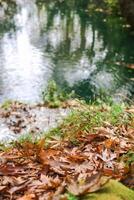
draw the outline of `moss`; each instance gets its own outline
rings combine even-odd
[[[98,192],[87,195],[83,200],[134,200],[134,191],[131,190],[122,184],[115,180],[110,180],[109,183],[108,183],[99,191]]]

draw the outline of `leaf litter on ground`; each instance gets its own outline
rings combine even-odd
[[[67,200],[67,197],[62,198],[66,192],[75,196],[81,197],[89,193],[98,191],[112,178],[116,179],[123,182],[131,188],[134,188],[134,182],[132,181],[133,175],[133,162],[126,162],[126,156],[130,151],[134,152],[133,128],[132,125],[118,124],[114,126],[106,122],[103,127],[96,127],[93,132],[82,130],[80,132],[76,131],[76,136],[77,144],[71,141],[68,137],[62,138],[60,140],[55,137],[51,137],[49,143],[47,139],[43,139],[38,142],[34,143],[27,141],[21,143],[17,142],[15,146],[5,151],[1,151],[0,156],[0,198],[7,200],[11,199],[26,200],[60,200],[64,199]]]

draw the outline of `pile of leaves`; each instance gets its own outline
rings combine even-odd
[[[26,142],[22,143],[16,143],[16,147],[0,153],[0,198],[6,200],[12,199],[25,200],[68,200],[68,193],[81,198],[89,193],[97,191],[103,187],[109,180],[111,178],[126,182],[132,189],[134,186],[131,176],[133,176],[132,172],[133,162],[128,162],[128,157],[126,158],[127,153],[131,150],[132,153],[134,150],[133,130],[125,126],[116,127],[109,126],[98,128],[97,133],[81,133],[77,134],[77,145],[67,139],[59,140],[53,137],[49,141],[44,139],[41,140],[35,143]]]
[[[0,117],[3,121],[8,127],[10,130],[17,134],[17,133],[21,133],[22,130],[26,129],[28,125],[32,124],[36,120],[36,116],[32,115],[31,111],[32,107],[27,104],[22,103],[17,101],[11,102],[13,101],[7,101],[1,106],[0,111]]]
[[[55,111],[51,109],[45,105],[40,103],[40,104],[31,105],[23,103],[17,101],[13,101],[7,100],[9,101],[5,101],[0,107],[0,123],[2,123],[7,126],[9,130],[16,134],[26,133],[28,132],[32,134],[37,134],[45,130],[43,130],[47,125],[49,129],[50,128],[53,121],[59,121],[60,117],[60,115],[62,119],[62,115],[58,109],[55,109]],[[80,106],[80,104],[78,101],[74,100],[69,100],[65,102],[64,102],[62,106],[62,107],[66,114],[67,113],[69,112],[69,108],[71,107],[71,108]],[[46,118],[46,124],[42,124],[42,127],[41,124],[42,120],[41,122],[40,116],[44,119]],[[46,116],[45,114],[46,112],[50,113],[50,117],[49,115]],[[48,111],[49,108],[49,112]],[[57,112],[57,116],[56,114]],[[59,114],[59,118],[58,116]]]

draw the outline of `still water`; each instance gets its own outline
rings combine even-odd
[[[67,91],[74,90],[77,95],[88,100],[103,94],[111,95],[115,97],[134,98],[134,70],[126,67],[126,65],[134,63],[134,36],[130,29],[124,26],[120,17],[107,16],[102,12],[90,12],[90,1],[65,0],[51,1],[17,0],[17,5],[11,2],[7,5],[5,2],[0,8],[0,102],[9,99],[31,102],[39,102],[41,99],[41,91],[47,87],[48,80],[54,79],[59,87]]]

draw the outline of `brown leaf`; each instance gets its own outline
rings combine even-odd
[[[17,199],[20,200],[35,200],[36,198],[35,194],[27,194],[22,197]]]
[[[134,69],[134,64],[127,64],[127,66],[126,64],[127,68]]]
[[[88,142],[89,143],[94,140],[94,139],[98,137],[98,135],[96,134],[88,134],[87,136],[83,136],[82,138],[82,136],[78,137],[78,140],[82,142]]]
[[[59,155],[61,152],[57,150],[51,149],[47,149],[45,150],[41,149],[37,156],[38,156],[38,160],[44,165],[50,164],[49,163],[51,159],[54,160],[54,157]]]
[[[5,166],[1,165],[0,168],[0,175],[7,175],[11,176],[16,175],[20,175],[24,174],[22,175],[27,174],[23,171],[21,171],[21,167],[14,166],[8,165],[3,165]]]
[[[24,184],[17,186],[15,186],[10,189],[9,189],[8,193],[12,194],[19,191],[24,191],[29,183],[31,182],[29,181],[25,182]]]
[[[115,144],[115,141],[112,139],[109,139],[105,140],[105,146],[108,150],[109,149]]]
[[[43,139],[42,139],[37,143],[37,147],[39,150],[40,151],[42,149],[44,149],[45,141],[44,137]]]
[[[0,186],[0,192],[4,191],[6,188],[6,186]]]
[[[102,181],[100,173],[96,174],[91,176],[92,177],[87,177],[87,179],[86,180],[82,182],[82,184],[75,181],[72,181],[68,186],[68,191],[74,195],[78,196],[79,195],[83,195],[90,192],[94,192],[100,189],[102,186],[103,185],[107,182],[107,178],[104,182],[104,180]]]

